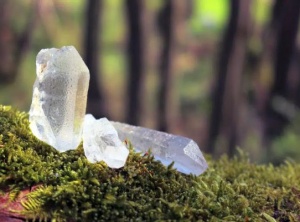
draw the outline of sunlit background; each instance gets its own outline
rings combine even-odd
[[[278,0],[183,0],[100,0],[96,3],[92,0],[49,0],[45,1],[33,0],[0,0],[0,104],[10,105],[23,111],[28,111],[31,103],[32,87],[35,77],[35,57],[41,48],[59,48],[65,45],[74,45],[85,60],[91,51],[87,47],[86,40],[92,28],[97,35],[98,43],[96,59],[98,67],[98,73],[91,72],[91,76],[98,76],[98,87],[101,97],[99,102],[89,100],[88,110],[99,109],[101,114],[111,119],[152,128],[159,129],[189,137],[196,141],[204,151],[216,157],[224,153],[231,155],[239,148],[249,153],[252,160],[258,162],[271,161],[278,164],[288,158],[300,161],[299,117],[300,91],[300,39],[298,30],[299,22],[299,3],[295,0],[288,1]],[[94,25],[95,21],[89,17],[93,4],[97,5],[100,25]],[[136,79],[135,74],[141,80],[129,87],[131,81]],[[132,47],[140,46],[132,58]],[[130,17],[139,22],[130,23]],[[161,89],[166,89],[165,94],[161,94]]]

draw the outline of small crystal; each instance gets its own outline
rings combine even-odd
[[[174,167],[180,172],[187,174],[191,173],[196,175],[200,175],[206,170],[208,166],[197,144],[192,140],[182,136],[178,136],[141,127],[133,126],[127,124],[116,122],[111,122],[116,129],[118,133],[121,140],[128,139],[132,143],[134,148],[138,151],[145,153],[150,149],[155,158],[156,159],[161,161],[166,166],[170,164],[174,161]]]
[[[53,48],[49,49],[44,49],[39,52],[36,59],[36,71],[37,77],[33,87],[33,96],[30,111],[30,127],[32,132],[36,137],[52,146],[61,152],[72,149],[76,149],[81,140],[82,130],[82,126],[86,109],[86,105],[89,82],[89,71],[76,49],[72,46],[67,46],[60,49]]]
[[[84,119],[83,134],[83,146],[85,155],[90,162],[94,163],[98,161],[104,161],[109,167],[114,168],[119,168],[124,166],[128,157],[129,151],[126,147],[118,137],[118,133],[112,125],[106,118],[102,118],[97,121],[91,114],[87,114]]]

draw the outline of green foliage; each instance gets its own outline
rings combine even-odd
[[[300,155],[299,148],[300,140],[299,135],[292,131],[288,130],[287,130],[284,135],[283,135],[275,140],[272,145],[272,150],[271,161],[276,164],[281,163],[282,160],[288,158],[293,160],[300,161]]]
[[[299,147],[300,141],[300,136],[299,138],[300,130],[299,124],[300,122],[300,118],[299,113],[293,120],[291,124],[288,128],[286,128],[283,134],[272,142],[271,150],[271,154],[269,160],[276,164],[282,163],[282,160],[287,159],[291,159],[291,160],[299,162],[300,160],[300,151]]]
[[[226,24],[228,13],[229,15],[229,10],[227,2],[222,0],[199,1],[196,0],[194,1],[193,2],[193,11],[190,21],[191,30],[196,33],[207,32],[207,28],[208,28],[212,29],[209,31],[214,31],[214,32],[218,31]]]
[[[299,175],[300,165],[287,162],[283,166],[276,167],[269,165],[254,165],[249,162],[247,156],[242,154],[230,160],[226,156],[217,161],[212,161],[208,156],[209,170],[199,177],[180,174],[170,166],[165,167],[153,159],[152,154],[142,155],[134,152],[129,144],[130,154],[125,167],[117,170],[108,168],[104,162],[93,164],[88,162],[83,153],[82,145],[76,150],[60,153],[51,147],[38,140],[30,133],[27,114],[16,111],[8,107],[0,106],[0,190],[10,192],[11,201],[15,200],[19,192],[31,186],[32,190],[22,202],[24,209],[21,213],[27,217],[46,221],[52,219],[56,221],[128,221],[133,219],[137,221],[173,220],[192,221],[198,220],[207,221],[298,221],[300,213],[300,179]]]

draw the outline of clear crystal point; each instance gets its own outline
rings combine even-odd
[[[85,117],[83,131],[83,146],[85,155],[90,162],[94,163],[100,161],[104,161],[109,167],[114,168],[119,168],[124,166],[126,162],[127,158],[129,154],[129,151],[119,138],[116,129],[112,125],[107,119],[108,118],[103,118],[96,120],[91,114],[87,114]]]
[[[54,48],[48,49],[44,49],[39,52],[36,59],[36,72],[37,76],[33,88],[33,96],[30,111],[30,126],[31,130],[36,137],[52,146],[61,152],[72,149],[76,149],[81,140],[83,122],[86,109],[87,95],[90,75],[87,67],[76,49],[72,46],[66,46],[59,49]]]
[[[146,153],[150,149],[155,158],[156,159],[161,161],[165,165],[170,165],[174,160],[174,168],[183,173],[188,174],[193,173],[191,174],[199,175],[203,173],[207,168],[208,166],[197,144],[192,140],[185,137],[179,136],[174,135],[145,128],[136,126],[132,126],[127,124],[116,122],[111,122],[116,129],[121,140],[128,139],[132,143],[134,148],[139,151]]]

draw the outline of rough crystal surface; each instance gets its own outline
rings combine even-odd
[[[72,46],[67,46],[60,49],[53,48],[41,50],[38,54],[36,60],[36,72],[37,76],[33,88],[33,96],[30,111],[30,126],[31,130],[36,137],[52,146],[61,152],[72,149],[76,149],[81,140],[83,122],[86,109],[87,94],[88,90],[90,76],[89,71],[76,49]]]
[[[128,157],[129,151],[119,138],[116,129],[112,125],[106,118],[102,118],[97,121],[91,114],[87,114],[85,117],[83,131],[83,146],[85,154],[88,160],[93,163],[103,160],[109,167],[114,168],[119,168],[124,166]]]
[[[197,144],[192,140],[185,137],[179,136],[174,135],[145,128],[141,127],[133,126],[127,124],[116,122],[111,122],[116,129],[118,133],[121,140],[128,139],[133,145],[135,149],[144,153],[151,149],[152,154],[154,155],[155,159],[159,160],[165,165],[170,165],[174,160],[174,168],[183,173],[188,174],[193,173],[191,174],[199,175],[203,173],[207,168],[208,166]]]

